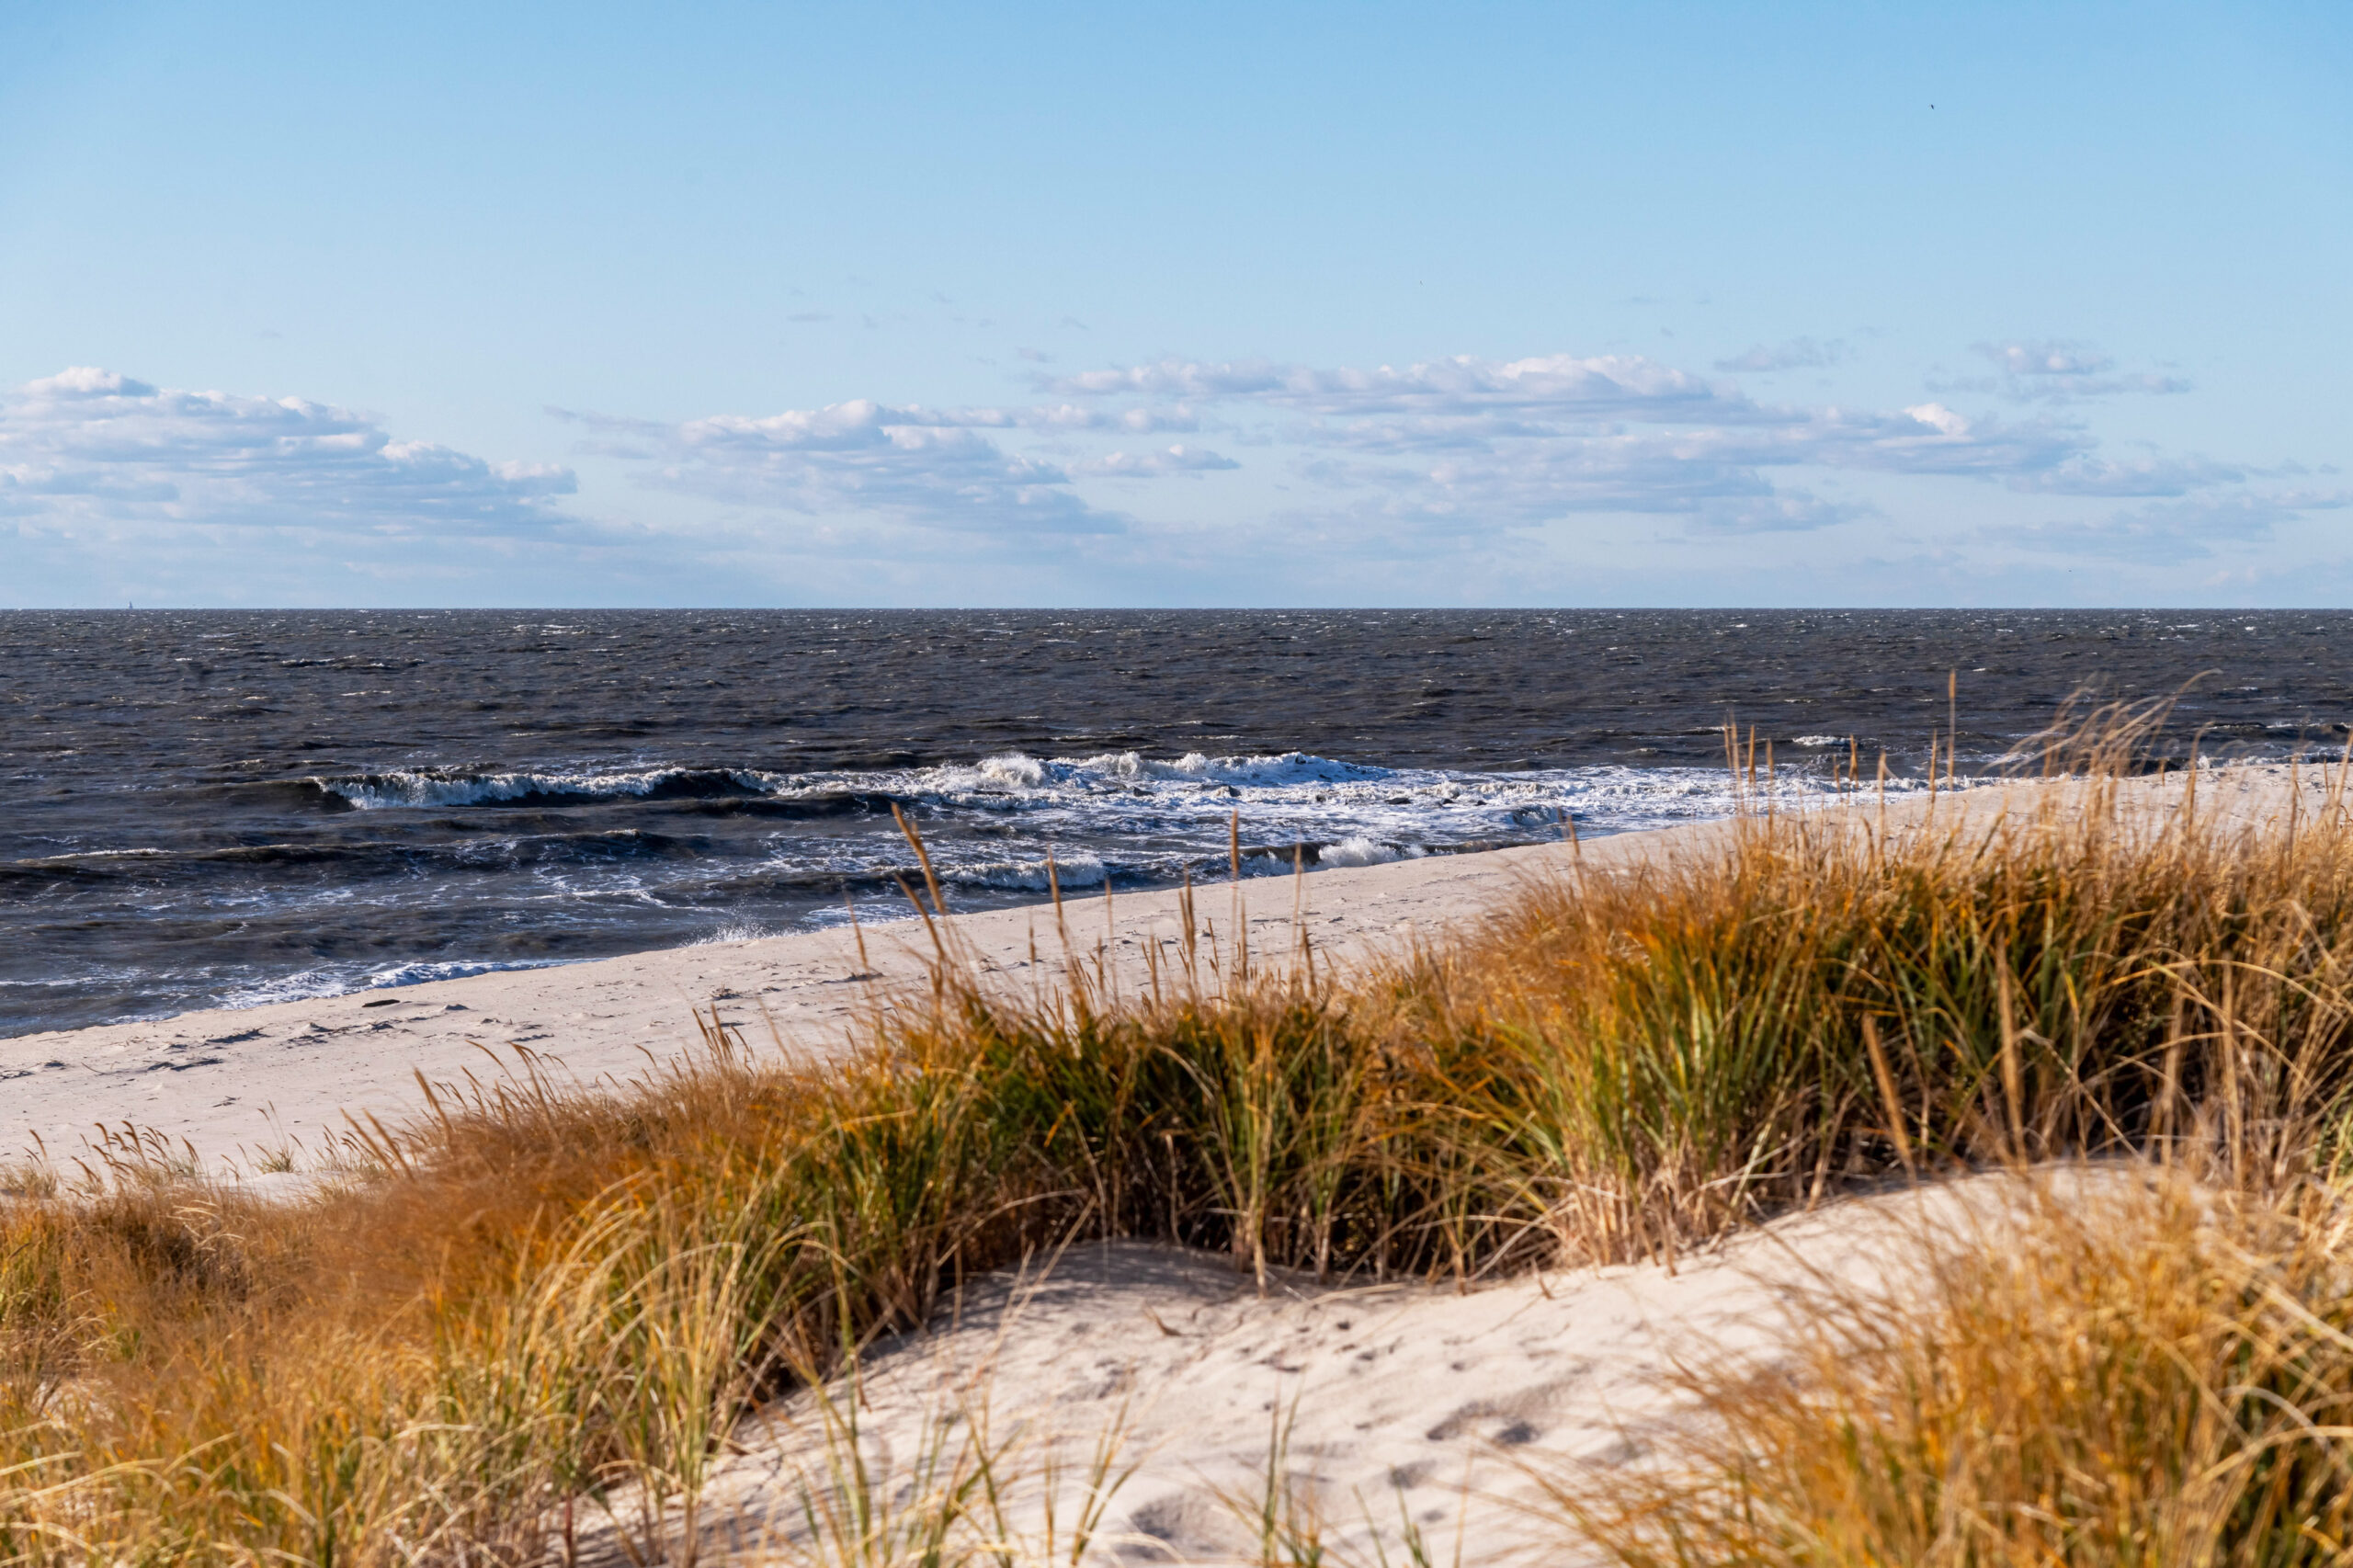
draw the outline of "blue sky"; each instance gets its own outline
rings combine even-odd
[[[92,5],[0,7],[0,604],[2303,604],[2352,602],[2353,12],[2343,6],[442,6]]]

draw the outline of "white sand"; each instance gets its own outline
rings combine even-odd
[[[0,1160],[40,1143],[62,1166],[106,1129],[132,1129],[194,1150],[215,1169],[254,1170],[265,1151],[293,1147],[301,1159],[315,1159],[353,1116],[401,1122],[424,1109],[419,1079],[453,1086],[510,1069],[516,1045],[553,1058],[558,1074],[588,1080],[640,1074],[693,1047],[696,1007],[710,1007],[765,1044],[770,1018],[790,1051],[818,1053],[839,1048],[862,1012],[924,981],[931,949],[920,923],[904,918],[865,930],[870,966],[861,970],[847,929],[653,951],[548,969],[496,972],[411,987],[0,1040]],[[1474,919],[1530,879],[1615,869],[1722,842],[1723,824],[1701,824],[1560,846],[1440,857],[1244,881],[1242,888],[1254,949],[1272,955],[1291,948],[1294,906],[1318,953],[1345,961]],[[1144,984],[1146,945],[1172,954],[1181,939],[1176,894],[1167,892],[1067,901],[1074,947],[1091,955],[1099,946],[1125,987]],[[1051,907],[1030,906],[953,916],[958,946],[1002,983],[1053,979],[1063,962]],[[1984,821],[2040,786],[1946,794],[1933,817],[1924,798],[1889,805],[1891,824]],[[2242,768],[2207,789],[2207,798],[2249,822],[2284,810],[2284,769]],[[1233,890],[1211,885],[1198,891],[1195,915],[1222,940],[1231,937]],[[2141,784],[2134,798],[2154,803],[2178,795]],[[2303,792],[2309,810],[2324,786],[2307,771]]]
[[[837,1382],[827,1397],[795,1394],[745,1421],[706,1492],[699,1534],[743,1561],[791,1560],[790,1537],[806,1534],[800,1497],[829,1489],[828,1440],[841,1453],[840,1416],[855,1408],[860,1447],[882,1494],[920,1494],[926,1450],[953,1463],[976,1424],[1006,1452],[1015,1532],[1042,1562],[1044,1464],[1061,1465],[1059,1512],[1066,1522],[1084,1496],[1088,1459],[1106,1432],[1121,1432],[1120,1466],[1134,1471],[1110,1500],[1094,1562],[1256,1562],[1249,1514],[1262,1504],[1277,1435],[1288,1425],[1280,1469],[1295,1518],[1319,1517],[1332,1562],[1402,1563],[1404,1520],[1421,1530],[1435,1560],[1465,1563],[1586,1562],[1543,1492],[1543,1477],[1600,1475],[1652,1458],[1656,1438],[1691,1415],[1668,1379],[1677,1365],[1770,1352],[1793,1288],[1903,1289],[1902,1267],[1972,1234],[2009,1233],[2029,1191],[2011,1176],[1984,1176],[1836,1205],[1779,1221],[1670,1269],[1654,1265],[1528,1276],[1463,1292],[1419,1284],[1319,1289],[1309,1277],[1282,1274],[1264,1298],[1228,1258],[1138,1244],[1088,1244],[1042,1267],[981,1280],[932,1330],[870,1353],[858,1391]],[[2134,1181],[2128,1166],[2043,1174],[2071,1210]],[[620,1561],[608,1528],[595,1530],[590,1561]]]

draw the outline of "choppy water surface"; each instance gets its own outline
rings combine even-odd
[[[1563,811],[1588,835],[1720,815],[1729,808],[1720,730],[1728,711],[1774,743],[1785,791],[1817,790],[1848,742],[1913,776],[1946,711],[1946,671],[1959,669],[1963,767],[2003,753],[2087,682],[2126,698],[2167,693],[2201,676],[2178,720],[2216,749],[2336,748],[2353,710],[2346,614],[1919,612],[0,612],[0,1034],[351,989],[828,923],[854,898],[868,918],[890,915],[912,858],[891,822],[894,801],[918,819],[959,907],[1040,897],[1051,851],[1066,887],[1150,885],[1222,871],[1231,812],[1261,871],[1347,864],[1552,837]]]

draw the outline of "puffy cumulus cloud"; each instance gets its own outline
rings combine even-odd
[[[713,415],[670,425],[571,414],[604,437],[588,449],[637,460],[645,483],[738,504],[776,507],[811,515],[871,513],[930,528],[985,532],[1110,534],[1124,531],[1124,518],[1081,500],[1060,465],[1005,449],[981,428],[1019,426],[1014,416],[994,410],[935,411],[857,400],[815,409],[788,411],[765,416]]]
[[[1405,414],[1441,418],[1512,409],[1538,409],[1592,417],[1654,411],[1663,404],[1739,406],[1700,379],[1641,357],[1554,355],[1501,362],[1464,356],[1408,366],[1325,369],[1256,362],[1209,364],[1168,358],[1147,366],[1087,372],[1044,381],[1040,388],[1065,396],[1154,395],[1204,402],[1244,399],[1303,412],[1336,416]]]
[[[31,397],[62,399],[79,397],[153,397],[159,389],[97,367],[71,367],[54,376],[34,380],[25,384],[22,392]]]
[[[1554,355],[1498,362],[1466,356],[1415,365],[1402,371],[1384,366],[1368,371],[1345,369],[1301,375],[1283,401],[1293,406],[1332,415],[1533,410],[1586,417],[1622,415],[1658,417],[1665,409],[1732,408],[1722,394],[1703,380],[1641,357]]]
[[[1074,432],[1099,431],[1133,435],[1195,432],[1201,428],[1198,414],[1188,405],[1144,405],[1115,410],[1065,403],[1017,409],[965,411],[973,423],[1009,428]]]
[[[1267,362],[1247,362],[1216,365],[1169,359],[1153,365],[1093,370],[1063,377],[1039,378],[1038,390],[1056,395],[1097,397],[1122,394],[1136,394],[1208,399],[1256,395],[1280,391],[1284,371]]]
[[[1033,378],[1034,403],[945,409],[858,401],[764,415],[715,415],[672,425],[591,418],[591,448],[629,458],[647,483],[810,514],[859,514],[983,539],[1127,531],[1135,549],[1193,527],[1263,528],[1262,520],[1142,521],[1112,506],[1147,507],[1140,482],[1223,474],[1245,465],[1196,441],[1135,443],[1137,434],[1217,432],[1219,447],[1249,451],[1263,484],[1220,496],[1279,493],[1256,502],[1294,536],[1404,557],[1499,545],[1514,531],[1607,515],[1657,517],[1699,535],[1788,534],[1884,519],[1874,505],[1824,497],[1837,473],[1909,483],[1983,484],[2075,504],[2105,497],[2179,504],[2178,517],[2109,524],[2101,538],[2245,536],[2244,517],[2293,513],[2295,499],[2254,489],[2267,474],[2242,465],[2164,454],[2110,457],[2085,424],[2054,409],[2006,416],[1958,395],[1889,409],[1776,403],[1640,355],[1461,357],[1364,368],[1173,358]],[[2008,379],[2093,387],[2115,377],[2109,359],[2084,345],[2015,343],[1988,353]],[[1800,338],[1724,365],[1828,364],[1844,349]]]
[[[562,519],[552,502],[576,489],[571,470],[545,465],[494,463],[431,442],[397,442],[368,417],[300,398],[277,399],[164,389],[108,370],[79,366],[0,393],[0,514],[39,524],[83,521],[324,527],[376,533],[539,531]]]
[[[1962,415],[1938,403],[1928,403],[1887,415],[1838,409],[1811,410],[1770,433],[1769,443],[1747,446],[1759,463],[1806,463],[1883,472],[2004,479],[2050,471],[2089,453],[2094,442],[2079,428],[2040,420],[2019,424]]]
[[[1801,336],[1775,346],[1757,345],[1733,358],[1715,361],[1717,370],[1769,373],[1797,369],[1822,368],[1836,364],[1847,358],[1847,349],[1844,341],[1819,342],[1810,336]]]
[[[1643,419],[1573,420],[1532,403],[1506,415],[1426,415],[1333,423],[1293,436],[1319,450],[1299,465],[1302,476],[1328,490],[1373,492],[1384,516],[1449,528],[1530,527],[1577,514],[1615,512],[1682,516],[1694,530],[1714,532],[1796,531],[1831,527],[1873,515],[1869,508],[1823,502],[1802,487],[1781,489],[1775,474],[1798,469],[1836,469],[1890,474],[2000,480],[2052,473],[2086,459],[2090,444],[2081,431],[2045,421],[2018,423],[1971,417],[1936,402],[1886,414],[1838,408],[1773,408],[1716,394],[1704,403],[1654,404]]]
[[[1116,451],[1070,463],[1067,470],[1074,475],[1131,479],[1147,479],[1172,476],[1198,476],[1206,472],[1239,469],[1240,464],[1212,450],[1176,444],[1163,450],[1136,453]]]
[[[1800,477],[1819,471],[1985,482],[2029,494],[2218,500],[2219,509],[2183,516],[2187,529],[2202,515],[2226,528],[2239,507],[2279,506],[2245,490],[2258,474],[2244,466],[2181,457],[2109,458],[2083,424],[2048,415],[2006,419],[1940,398],[1893,410],[1773,404],[1641,356],[1552,356],[1498,360],[1464,357],[1370,370],[1174,360],[1057,378],[1051,389],[1086,405],[1180,397],[1189,409],[1257,409],[1280,421],[1278,438],[1299,449],[1293,471],[1330,501],[1293,507],[1297,518],[1383,518],[1385,539],[1406,528],[1461,531],[1529,527],[1593,512],[1679,517],[1691,532],[1780,532],[1828,528],[1879,516],[1870,506],[1822,500]],[[2068,396],[2093,396],[2124,384],[2108,356],[2080,343],[2020,343],[1985,346],[2010,382],[2064,383]],[[1745,369],[1830,363],[1844,348],[1802,338],[1720,365]]]
[[[1324,514],[1383,517],[1383,539],[1407,528],[1485,536],[1590,512],[1673,515],[1716,532],[1827,528],[1862,514],[1775,484],[1773,472],[1813,464],[1901,473],[1995,476],[2050,470],[2087,449],[2080,434],[2049,423],[1972,419],[1936,403],[1892,413],[1772,406],[1646,357],[1552,355],[1498,360],[1467,356],[1367,369],[1171,359],[1038,380],[1046,400],[1020,406],[942,408],[858,400],[764,415],[719,415],[666,425],[571,414],[590,428],[583,449],[625,459],[652,485],[813,515],[870,514],[923,527],[977,533],[1120,532],[1128,517],[1086,496],[1087,484],[1205,476],[1241,468],[1234,459],[1191,442],[1145,449],[1096,445],[1131,434],[1198,431],[1211,410],[1239,442],[1289,448],[1289,471],[1320,493]],[[1319,512],[1313,500],[1290,505],[1294,520]]]

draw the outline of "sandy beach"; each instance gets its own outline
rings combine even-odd
[[[850,928],[651,951],[559,967],[502,971],[408,987],[0,1040],[0,1151],[44,1148],[62,1165],[109,1131],[150,1135],[223,1173],[253,1173],[272,1151],[318,1153],[357,1117],[395,1123],[424,1109],[420,1080],[454,1089],[516,1069],[519,1049],[535,1054],[559,1080],[627,1079],[676,1061],[697,1043],[696,1009],[711,1010],[762,1047],[774,1036],[796,1053],[840,1049],[861,1015],[923,983],[933,956],[929,936],[901,906],[864,929],[865,965]],[[1194,909],[1206,932],[1226,941],[1238,906],[1257,953],[1279,956],[1295,948],[1294,919],[1319,956],[1346,964],[1474,920],[1531,880],[1615,871],[1722,842],[1721,822],[1569,844],[1402,860],[1199,888]],[[1131,990],[1149,983],[1150,953],[1167,962],[1182,945],[1177,892],[1070,897],[1063,914],[1073,950]],[[994,984],[1052,983],[1066,960],[1051,904],[954,915],[944,935]],[[2047,786],[2021,783],[1859,806],[1845,818],[1895,828],[1985,823],[2032,800]],[[2287,769],[2250,766],[2223,770],[2200,785],[2204,807],[2252,823],[2287,812]],[[2123,798],[2145,810],[2178,801],[2178,778],[2130,781]],[[2307,812],[2322,802],[2326,781],[2309,769],[2300,778]]]
[[[934,953],[925,926],[901,904],[863,927],[865,964],[850,928],[673,949],[552,968],[502,971],[408,987],[0,1040],[1,1148],[35,1139],[61,1154],[125,1121],[246,1170],[263,1148],[321,1147],[356,1114],[394,1120],[423,1108],[417,1078],[450,1085],[511,1069],[522,1046],[576,1080],[631,1076],[673,1060],[697,1043],[696,1009],[710,1010],[766,1045],[770,1025],[792,1051],[820,1052],[838,1047],[863,1012],[925,981]],[[1529,879],[1563,874],[1581,854],[1588,867],[1617,866],[1721,830],[1706,824],[1658,834],[1627,835],[1593,843],[1423,858],[1242,881],[1238,903],[1257,950],[1279,955],[1292,948],[1295,915],[1319,953],[1341,961],[1471,919]],[[1147,944],[1173,956],[1182,929],[1177,892],[1071,897],[1063,906],[1073,949],[1091,959],[1099,948],[1122,985],[1148,983]],[[984,972],[1012,983],[1059,976],[1064,959],[1051,903],[955,915],[943,933]],[[1222,884],[1196,892],[1196,916],[1222,941],[1231,935],[1236,891]]]

